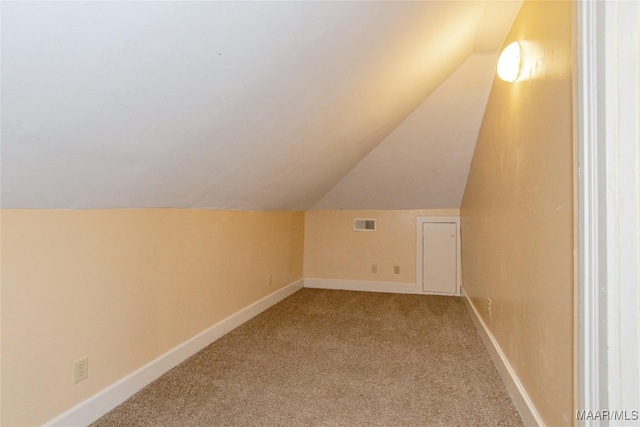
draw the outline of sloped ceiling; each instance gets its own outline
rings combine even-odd
[[[335,200],[329,191],[339,192],[340,181],[421,104],[475,52],[499,50],[520,2],[435,1],[417,2],[2,2],[2,148],[2,208],[53,208],[178,207],[232,209],[307,209],[322,199]],[[477,128],[477,121],[463,122],[455,125]]]
[[[440,87],[324,197],[315,205],[314,209],[391,209],[460,208],[469,169],[490,89],[495,73],[497,54],[473,54]]]

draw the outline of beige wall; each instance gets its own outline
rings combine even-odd
[[[525,2],[504,45],[518,39],[524,44],[524,78],[512,84],[496,79],[488,103],[471,167],[461,211],[463,286],[499,343],[540,414],[548,425],[570,425],[573,419],[573,354],[573,245],[572,118],[572,61],[571,4],[567,2]],[[487,313],[487,297],[492,299],[492,316]]]
[[[2,425],[38,425],[54,417],[217,322],[282,287],[302,277],[304,214],[285,212],[240,212],[195,210],[154,209],[150,210],[55,211],[45,210],[6,210],[1,213],[2,235]],[[76,385],[72,383],[73,361],[89,355],[89,379]]]
[[[308,211],[305,216],[304,278],[312,278],[411,283],[416,283],[416,217],[421,216],[459,216],[459,209],[435,209],[433,210],[320,210]],[[377,218],[377,232],[353,232],[353,218]],[[371,273],[371,264],[377,264],[378,273]],[[394,274],[393,269],[394,265],[400,265],[400,274]]]

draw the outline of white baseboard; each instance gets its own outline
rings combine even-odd
[[[130,374],[111,385],[62,414],[46,423],[45,426],[84,426],[88,425],[108,412],[171,369],[226,334],[302,288],[304,283],[301,279],[263,298],[217,323],[206,330],[177,346]]]
[[[366,281],[335,279],[303,278],[305,288],[341,290],[373,292],[388,293],[413,294],[426,295],[460,296],[460,294],[456,294],[432,292],[425,292],[415,283],[389,282]]]
[[[496,367],[526,426],[531,427],[538,426],[543,427],[544,423],[534,405],[502,350],[494,336],[482,319],[469,297],[463,286],[462,293],[463,299],[473,321]]]
[[[379,282],[332,279],[303,278],[305,288],[360,291],[377,292],[393,293],[414,294],[418,293],[416,283]]]

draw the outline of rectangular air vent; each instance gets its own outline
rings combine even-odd
[[[374,219],[368,219],[356,218],[353,222],[353,230],[356,231],[376,231],[376,220]]]

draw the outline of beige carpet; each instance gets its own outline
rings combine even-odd
[[[93,426],[461,426],[516,426],[522,423],[460,298],[303,289],[227,335],[166,374],[96,422]]]

